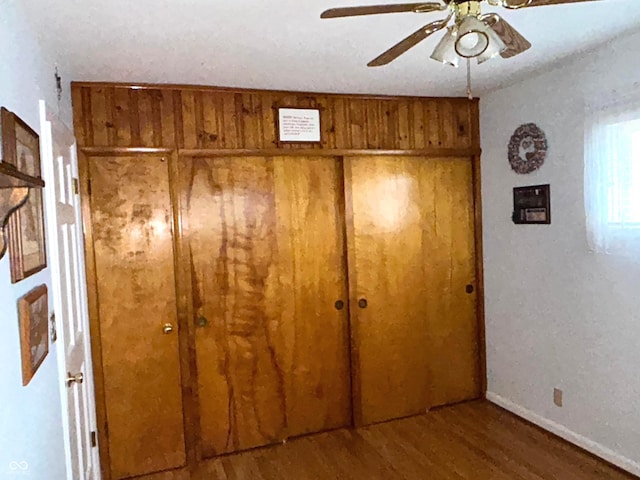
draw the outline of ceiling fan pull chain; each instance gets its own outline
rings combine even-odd
[[[469,100],[473,99],[472,89],[471,76],[471,59],[467,57],[467,93]]]

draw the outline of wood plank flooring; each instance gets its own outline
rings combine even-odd
[[[292,440],[288,443],[218,458],[204,463],[195,471],[170,472],[144,477],[144,480],[433,480],[626,480],[637,478],[622,472],[573,446],[523,421],[517,417],[487,402],[478,401],[440,409],[418,416],[354,430],[343,429]]]

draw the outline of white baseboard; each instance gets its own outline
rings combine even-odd
[[[533,412],[495,393],[487,392],[486,396],[487,400],[523,418],[548,431],[619,467],[635,475],[640,477],[640,464],[619,454],[612,450],[559,424]]]

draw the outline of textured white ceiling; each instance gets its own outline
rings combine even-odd
[[[438,18],[443,14],[393,14],[320,21],[320,12],[331,7],[394,2],[367,0],[261,0],[58,0],[54,2],[39,0],[20,0],[43,42],[61,52],[70,71],[65,73],[74,80],[171,83],[332,92],[440,96],[464,96],[466,87],[465,70],[441,65],[428,58],[441,34],[425,41],[388,66],[376,68],[366,68],[367,62],[421,26]],[[532,8],[513,11],[486,8],[500,13],[533,44],[533,49],[509,61],[500,58],[474,68],[474,90],[479,94],[516,81],[546,65],[555,64],[616,36],[640,29],[640,0],[604,0],[597,2]]]

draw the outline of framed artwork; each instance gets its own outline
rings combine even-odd
[[[3,107],[0,111],[2,146],[2,163],[9,165],[21,173],[37,178],[41,178],[41,168],[39,142],[39,138],[38,134],[16,115]]]
[[[48,305],[48,293],[46,285],[40,285],[18,300],[18,308],[20,328],[20,336],[23,386],[27,385],[33,377],[47,355],[49,350]]]
[[[515,187],[513,190],[514,201],[513,222],[516,224],[551,224],[550,199],[550,184],[539,185],[524,187]]]
[[[15,212],[9,220],[9,227],[8,231],[11,278],[12,283],[18,282],[44,269],[47,266],[42,189],[32,188],[29,193],[26,203]]]

